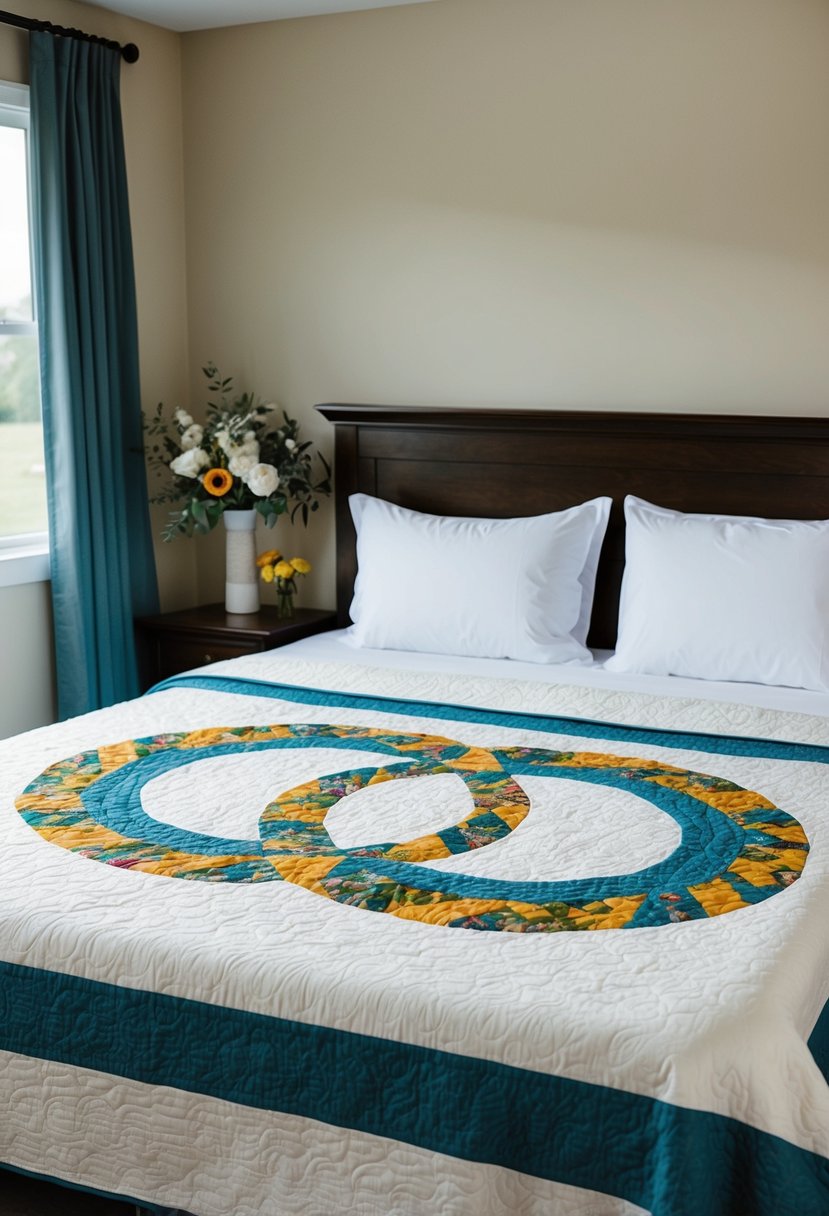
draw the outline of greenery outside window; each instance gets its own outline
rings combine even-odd
[[[29,206],[28,134],[29,122],[28,87],[0,82],[0,205],[0,442],[5,472],[0,484],[0,585],[48,577],[47,499],[40,406],[37,323],[33,301]]]

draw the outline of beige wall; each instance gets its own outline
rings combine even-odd
[[[0,739],[28,729],[46,724],[54,719],[55,702],[50,585],[46,581],[0,588],[0,678],[4,694],[0,702]]]
[[[143,400],[150,407],[159,399],[187,398],[187,347],[182,149],[181,145],[180,42],[178,35],[69,0],[38,0],[36,16],[68,26],[76,26],[123,42],[136,41],[142,53],[137,64],[122,68],[122,96],[136,271]],[[51,720],[54,714],[51,632],[46,584],[0,588],[0,674],[5,692],[0,713],[0,737]],[[196,598],[196,554],[185,546],[176,552],[158,545],[159,571],[164,606],[190,605]],[[0,24],[0,79],[28,83],[27,38],[22,32]]]
[[[293,410],[317,438],[327,439],[310,406],[327,400],[821,414],[829,403],[829,4],[817,0],[443,0],[432,4],[187,34],[183,39],[186,194],[191,365],[210,357]],[[210,559],[201,568],[201,591],[216,593],[220,564]],[[332,595],[329,571],[313,593],[319,602]],[[308,545],[331,563],[320,534]]]
[[[324,400],[823,414],[827,406],[829,291],[829,5],[819,0],[456,0],[177,36],[70,0],[39,0],[37,15],[140,43],[141,60],[122,75],[138,291],[144,401],[203,400],[198,369],[208,358],[266,398],[277,398],[329,452],[331,435],[310,407]],[[165,607],[222,596],[220,534],[158,549]],[[272,540],[316,562],[303,602],[333,601],[333,542],[329,509],[306,536],[279,530]],[[41,625],[31,629],[24,594],[0,593],[0,635],[23,638],[40,688],[49,685]],[[26,80],[24,36],[0,25],[0,79]]]

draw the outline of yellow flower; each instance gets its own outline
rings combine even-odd
[[[257,566],[261,568],[268,565],[272,565],[278,561],[281,557],[281,552],[275,549],[272,549],[262,553],[257,557],[256,562]]]
[[[205,490],[213,496],[218,497],[224,496],[232,487],[234,479],[231,473],[226,469],[219,467],[215,467],[208,470],[204,475],[202,482]]]
[[[311,570],[311,566],[309,562],[303,558],[298,557],[290,560],[291,567],[298,573],[302,575],[308,574]]]
[[[263,581],[267,583],[273,582],[274,576],[274,568],[272,564],[268,564],[261,566],[260,575]]]
[[[286,561],[283,560],[274,566],[274,575],[279,578],[284,579],[292,579],[295,573],[293,566]]]

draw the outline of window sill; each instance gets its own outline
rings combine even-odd
[[[47,544],[40,543],[29,546],[16,546],[0,547],[0,588],[29,583],[49,581],[50,575],[49,549]]]

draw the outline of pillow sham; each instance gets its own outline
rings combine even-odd
[[[351,611],[353,625],[345,639],[353,646],[521,660],[542,663],[586,663],[592,660],[585,642],[601,545],[612,500],[601,497],[557,513],[517,519],[485,519],[437,516],[414,511],[364,494],[355,494],[349,500],[357,534],[358,571]]]
[[[626,552],[616,653],[605,664],[606,670],[689,676],[706,680],[737,681],[829,691],[829,521],[798,521],[676,512],[631,496],[625,499]]]

